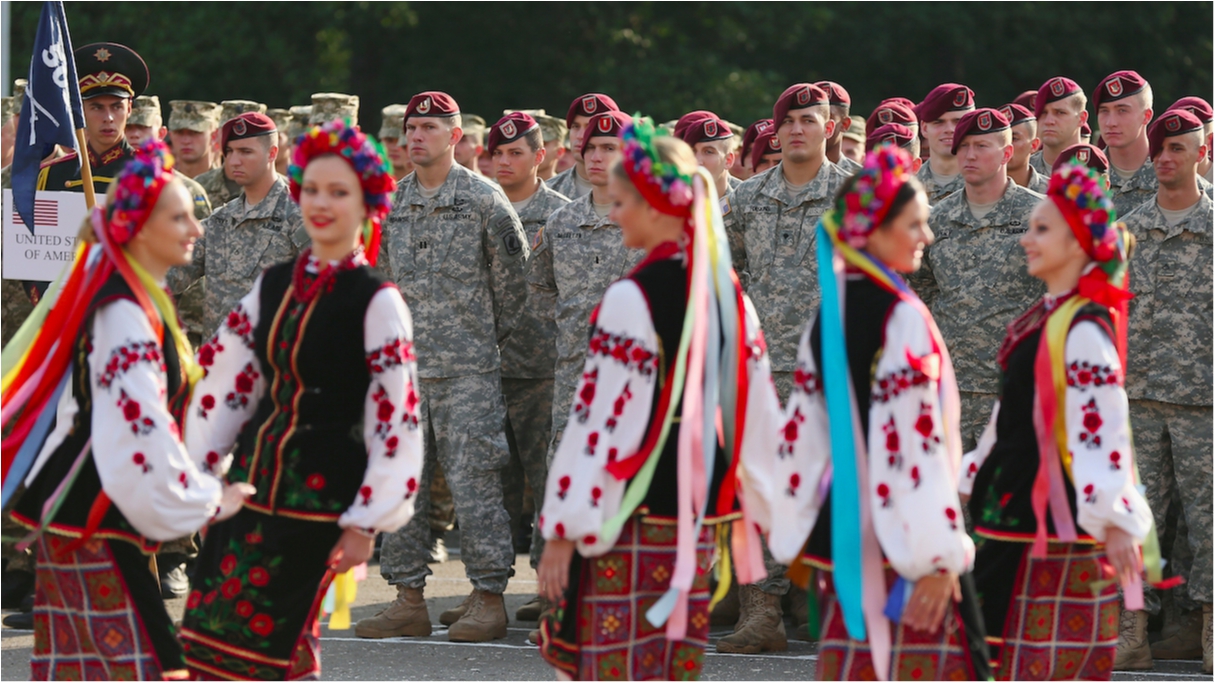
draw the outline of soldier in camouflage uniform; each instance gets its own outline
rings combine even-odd
[[[1054,77],[1044,83],[1034,97],[1033,115],[1037,121],[1038,135],[1041,141],[1041,149],[1030,156],[1029,164],[1039,173],[1049,179],[1054,163],[1064,149],[1081,142],[1082,127],[1086,125],[1088,120],[1087,97],[1081,87],[1074,81],[1065,77]]]
[[[1171,550],[1164,548],[1170,574],[1185,577],[1185,583],[1172,591],[1174,603],[1181,610],[1174,634],[1148,646],[1146,612],[1123,612],[1115,669],[1149,669],[1153,659],[1193,658],[1202,653],[1206,673],[1211,671],[1212,539],[1212,236],[1212,200],[1199,190],[1197,165],[1206,150],[1201,122],[1188,111],[1170,111],[1153,125],[1149,139],[1159,189],[1155,196],[1123,219],[1138,243],[1130,265],[1135,298],[1130,302],[1126,383],[1139,469],[1159,532],[1164,535],[1170,508],[1177,509],[1177,528]],[[1146,610],[1155,613],[1161,608],[1156,591],[1145,591]]]
[[[309,126],[317,126],[332,121],[348,121],[353,125],[358,125],[359,96],[340,93],[317,93],[312,95],[309,122]]]
[[[167,132],[163,125],[163,121],[159,99],[154,95],[141,95],[133,100],[131,112],[124,130],[124,136],[133,148],[137,148],[150,139],[154,138],[163,140]]]
[[[414,170],[406,149],[400,145],[403,134],[404,114],[408,105],[392,104],[383,108],[381,114],[381,128],[378,136],[385,148],[392,168],[392,176],[399,182]]]
[[[219,149],[220,163],[214,168],[204,172],[195,178],[203,187],[211,201],[213,207],[221,207],[225,205],[241,192],[241,186],[229,177],[224,167],[224,152],[221,145]],[[267,109],[267,105],[247,100],[224,100],[221,104],[220,126],[239,115],[248,112],[255,112],[264,114]]]
[[[919,122],[920,136],[928,146],[930,156],[916,176],[924,186],[930,205],[934,206],[943,199],[961,188],[963,184],[956,157],[950,152],[956,126],[963,115],[975,108],[973,90],[963,85],[948,83],[935,87],[914,110]]]
[[[556,176],[558,163],[569,151],[565,145],[568,132],[568,128],[563,120],[549,115],[541,115],[535,117],[540,126],[544,141],[545,161],[538,169],[538,177],[542,180],[547,182]]]
[[[502,477],[513,532],[519,528],[525,482],[530,483],[535,509],[542,507],[547,473],[549,439],[552,425],[554,373],[556,358],[555,290],[546,286],[534,274],[537,261],[542,258],[551,264],[551,253],[541,248],[542,233],[552,214],[570,202],[547,186],[536,174],[546,155],[539,123],[529,114],[518,112],[503,117],[490,128],[487,143],[497,180],[519,217],[529,243],[535,245],[528,263],[528,288],[527,305],[518,325],[501,349],[502,384],[508,419],[507,435],[512,459]],[[515,612],[520,621],[536,621],[545,606],[538,596]],[[540,533],[532,533],[530,566],[536,568],[545,542]]]
[[[212,139],[219,128],[221,111],[220,105],[211,102],[199,101],[175,100],[170,102],[169,133],[178,172],[194,179],[218,165],[217,155],[213,155],[213,146]]]
[[[590,193],[592,186],[587,174],[585,161],[581,156],[582,141],[585,136],[590,118],[602,113],[620,110],[613,99],[605,94],[589,93],[574,99],[567,112],[565,123],[569,133],[570,151],[576,164],[566,170],[560,172],[548,182],[550,188],[574,201]]]
[[[464,113],[461,118],[464,134],[455,148],[455,162],[476,174],[484,176],[478,164],[478,160],[484,150],[484,144],[486,125],[485,119],[478,115]]]
[[[288,171],[291,143],[287,133],[291,120],[291,115],[289,109],[277,108],[267,109],[267,114],[275,124],[278,131],[278,145],[280,152],[276,160],[276,172],[280,175],[286,176]]]
[[[32,311],[34,306],[19,280],[1,280],[0,285],[0,296],[3,300],[3,311],[0,317],[0,344],[6,345]],[[15,132],[24,98],[26,79],[16,79],[13,87],[12,110],[13,131]],[[0,188],[11,188],[10,165],[5,165],[0,180]],[[7,543],[4,547],[6,553],[10,547]],[[7,515],[3,518],[7,521]]]
[[[830,108],[830,118],[835,124],[835,131],[827,141],[826,153],[827,159],[838,166],[847,175],[851,175],[861,168],[861,163],[842,155],[841,150],[844,133],[851,127],[852,119],[850,115],[850,109],[851,101],[849,93],[840,85],[832,81],[823,80],[814,84],[828,93]]]
[[[309,128],[309,120],[311,116],[311,105],[297,105],[291,107],[289,110],[291,118],[287,133],[289,140],[293,143],[295,139]]]
[[[707,170],[714,178],[719,198],[724,202],[733,189],[742,183],[728,172],[735,161],[735,137],[725,121],[714,115],[696,121],[684,129],[682,138],[693,150],[699,165]]]
[[[1019,104],[1009,103],[998,109],[1011,123],[1013,154],[1007,166],[1007,172],[1010,178],[1020,186],[1045,195],[1049,183],[1050,171],[1040,173],[1029,161],[1035,150],[1041,143],[1037,135],[1038,123],[1032,112]]]
[[[425,463],[417,507],[422,511],[428,506],[431,471],[436,460],[442,463],[454,498],[461,531],[461,555],[474,590],[463,605],[440,616],[450,640],[479,642],[505,637],[507,619],[502,598],[512,568],[513,552],[507,512],[504,508],[501,473],[509,459],[498,349],[517,327],[527,296],[525,267],[530,250],[517,215],[499,189],[454,162],[454,148],[462,133],[458,106],[448,94],[431,91],[413,96],[405,116],[405,136],[415,171],[399,185],[384,230],[382,253],[387,275],[399,285],[414,315],[421,393],[419,411],[425,435]],[[380,574],[398,589],[398,599],[377,616],[358,622],[356,635],[371,638],[430,634],[430,621],[422,593],[430,569],[431,531],[425,515],[415,515],[405,527],[383,539]]]
[[[851,124],[843,133],[841,137],[841,156],[850,159],[859,165],[864,160],[864,145],[867,136],[866,132],[867,126],[866,121],[859,116],[850,117]]]
[[[995,109],[979,109],[967,114],[958,122],[953,143],[964,181],[964,188],[933,207],[928,221],[936,239],[925,251],[921,268],[908,279],[935,318],[953,359],[961,398],[961,431],[965,449],[972,450],[988,421],[998,392],[1000,371],[995,359],[1009,323],[1045,293],[1040,282],[1028,275],[1019,237],[1028,228],[1031,211],[1045,197],[1013,183],[1007,176],[1006,165],[1012,154],[1010,122]]]

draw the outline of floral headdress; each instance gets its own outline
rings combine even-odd
[[[173,179],[174,158],[165,143],[153,138],[136,150],[132,159],[123,167],[115,181],[116,188],[114,200],[105,210],[107,217],[104,228],[108,237],[120,246],[129,242],[145,224],[165,186]]]
[[[634,116],[632,124],[625,127],[622,133],[624,143],[623,164],[626,172],[633,184],[650,205],[668,215],[685,216],[690,214],[694,198],[692,177],[681,173],[675,165],[662,162],[653,143],[655,138],[668,135],[666,132],[655,128],[651,119],[647,117]]]
[[[839,238],[858,250],[864,248],[872,231],[883,222],[897,193],[911,176],[909,171],[912,161],[907,152],[894,145],[888,144],[880,146],[867,154],[862,169],[857,171],[855,183],[850,191],[842,197],[836,208],[840,211]]]
[[[369,218],[363,230],[362,241],[369,262],[374,266],[378,255],[382,221],[389,213],[396,182],[390,172],[391,168],[382,145],[373,138],[364,134],[349,122],[333,121],[323,125],[314,127],[299,136],[294,143],[292,158],[288,170],[291,197],[298,203],[303,182],[304,170],[311,160],[321,155],[334,154],[346,160],[358,176]]]
[[[1127,265],[1127,231],[1125,225],[1117,221],[1117,214],[1112,202],[1103,188],[1099,174],[1094,170],[1082,164],[1073,162],[1062,166],[1052,175],[1047,191],[1047,195],[1063,215],[1072,231],[1088,255],[1098,262],[1112,284],[1120,287]]]

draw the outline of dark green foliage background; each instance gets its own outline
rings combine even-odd
[[[565,3],[173,2],[66,2],[66,11],[75,46],[103,40],[128,44],[144,56],[152,73],[150,91],[165,105],[172,99],[254,99],[275,108],[308,103],[312,92],[335,91],[360,95],[362,127],[378,131],[380,108],[430,88],[452,93],[464,111],[479,113],[492,122],[504,108],[543,108],[562,117],[572,97],[587,91],[609,92],[626,112],[641,111],[663,122],[691,109],[708,108],[741,125],[771,114],[771,103],[788,84],[829,78],[843,84],[853,96],[853,111],[865,115],[883,97],[899,95],[918,101],[937,83],[956,80],[974,88],[979,106],[998,106],[1055,75],[1068,74],[1090,92],[1103,77],[1118,69],[1136,69],[1153,84],[1157,113],[1181,95],[1212,96],[1212,3],[1203,2],[1138,3],[1024,2]],[[11,75],[26,73],[41,2],[13,2]]]

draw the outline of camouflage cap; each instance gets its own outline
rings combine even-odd
[[[404,116],[408,106],[404,104],[392,104],[383,108],[381,112],[381,127],[378,137],[382,139],[400,139],[403,135]]]
[[[229,120],[241,114],[250,112],[265,113],[267,106],[263,104],[248,100],[225,100],[221,102],[221,108],[220,124],[225,123]]]
[[[23,106],[25,90],[28,84],[27,80],[23,78],[19,78],[14,81],[13,92],[13,100],[14,114],[19,115]]]
[[[155,129],[161,128],[163,124],[162,112],[158,96],[152,95],[139,95],[132,103],[131,112],[128,118],[127,125],[144,126]]]
[[[475,114],[465,113],[461,113],[462,128],[465,136],[470,136],[481,144],[485,142],[485,135],[488,127],[484,118]]]
[[[266,115],[270,117],[274,122],[277,129],[285,134],[291,120],[291,115],[289,109],[277,108],[271,108],[266,111]]]
[[[168,126],[170,130],[189,130],[201,133],[209,133],[218,128],[220,124],[221,106],[216,103],[204,101],[176,100],[170,102],[170,114]]]
[[[288,138],[293,140],[308,129],[312,109],[311,105],[299,105],[293,106],[289,109],[291,116],[290,124],[287,129]]]
[[[358,125],[358,116],[359,100],[358,96],[340,93],[314,93],[312,97],[312,107],[309,121],[309,125],[318,125],[334,121],[350,121],[352,125]]]
[[[539,116],[533,115],[540,127],[543,139],[545,143],[554,140],[560,141],[564,144],[568,131],[563,119],[543,114]]]
[[[866,121],[859,116],[850,117],[851,123],[848,129],[843,132],[842,136],[862,143],[866,141]]]
[[[513,113],[525,113],[539,121],[539,117],[547,115],[545,109],[542,108],[538,109],[503,109],[503,116],[509,115]]]

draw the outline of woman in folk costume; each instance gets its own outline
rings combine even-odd
[[[65,281],[45,299],[4,352],[6,371],[3,381],[3,492],[5,506],[24,480],[26,487],[11,515],[32,532],[21,544],[36,543],[35,645],[31,659],[32,679],[154,679],[187,677],[181,650],[161,597],[153,558],[161,542],[190,535],[208,523],[237,513],[248,486],[225,486],[187,453],[181,439],[182,412],[199,371],[164,283],[170,267],[189,264],[201,227],[193,216],[191,195],[172,172],[173,160],[163,143],[154,140],[138,150],[111,185],[105,208],[94,208]]]
[[[570,413],[570,422],[551,466],[538,528],[548,542],[538,570],[539,591],[559,608],[540,619],[541,652],[562,679],[687,679],[699,676],[709,629],[708,572],[716,544],[725,545],[729,525],[739,581],[752,582],[764,576],[760,540],[738,505],[735,467],[740,452],[775,438],[779,408],[757,319],[732,270],[714,183],[682,141],[656,133],[648,119],[637,119],[624,131],[624,155],[611,174],[612,217],[622,228],[624,243],[647,254],[630,275],[610,286],[592,318],[583,379]],[[721,555],[722,576],[729,576],[730,552]]]
[[[350,125],[334,121],[297,138],[289,171],[291,194],[298,203],[312,245],[297,260],[268,268],[198,354],[205,373],[189,405],[186,441],[190,453],[229,480],[253,483],[258,488],[239,515],[208,530],[180,629],[188,667],[202,678],[295,679],[320,676],[318,610],[332,578],[371,558],[376,533],[396,530],[411,517],[422,463],[422,445],[417,416],[416,371],[410,315],[397,288],[371,268],[379,248],[380,222],[387,214],[395,183],[378,145]]]
[[[980,541],[974,573],[999,678],[1050,680],[1068,679],[1109,680],[1114,660],[1120,610],[1116,582],[1121,582],[1128,609],[1142,604],[1141,570],[1146,563],[1149,581],[1160,584],[1159,552],[1149,507],[1138,489],[1123,372],[1126,346],[1127,262],[1134,240],[1119,221],[1097,173],[1073,162],[1057,169],[1020,242],[1026,253],[1028,272],[1045,283],[1049,294],[1013,322],[997,356],[1002,369],[1001,396],[977,449],[966,456],[960,481]]]
[[[955,483],[960,457],[957,390],[949,354],[928,311],[900,276],[918,269],[924,248],[932,241],[925,193],[910,171],[911,157],[892,145],[868,153],[862,169],[842,186],[834,208],[821,218],[816,240],[823,305],[802,336],[794,390],[786,407],[783,439],[774,450],[747,452],[744,461],[744,488],[776,560],[792,565],[791,577],[804,581],[813,566],[822,603],[818,672],[822,680],[987,679],[987,655],[969,570],[975,550],[965,531]]]

